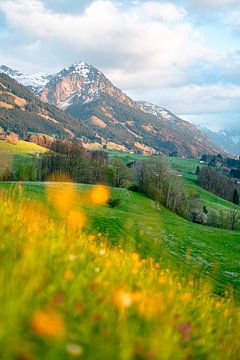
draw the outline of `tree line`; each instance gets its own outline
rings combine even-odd
[[[145,194],[156,202],[164,206],[171,211],[192,222],[200,224],[214,226],[236,230],[240,224],[240,216],[238,211],[219,214],[207,209],[197,194],[190,194],[186,192],[183,181],[171,170],[168,164],[163,158],[157,157],[132,162],[127,166],[119,159],[109,160],[107,152],[101,151],[87,151],[80,142],[73,140],[57,140],[48,142],[50,150],[35,159],[32,164],[25,164],[19,167],[14,175],[9,171],[2,180],[50,181],[57,181],[63,174],[66,178],[70,178],[75,182],[92,184],[103,183],[113,187],[127,188],[130,190],[137,191]],[[119,205],[121,199],[111,199],[109,206],[112,207]],[[199,172],[200,180],[202,175],[205,170],[201,169]],[[42,140],[47,141],[50,139],[43,139]]]
[[[237,205],[239,205],[240,201],[239,200],[239,194],[238,190],[232,181],[232,180],[227,177],[220,174],[211,168],[209,167],[203,167],[197,171],[199,185],[206,190],[211,192],[223,198],[224,199],[229,201]]]

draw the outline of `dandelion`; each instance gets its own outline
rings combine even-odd
[[[106,204],[110,197],[110,191],[108,187],[104,185],[96,185],[90,192],[90,199],[92,204],[97,205],[102,205]]]
[[[37,310],[33,315],[31,322],[31,327],[33,331],[33,332],[42,337],[47,338],[56,339],[61,338],[65,335],[65,330],[64,323],[62,318],[59,314],[52,310]]]

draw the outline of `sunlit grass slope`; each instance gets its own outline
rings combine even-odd
[[[206,279],[196,279],[190,274],[180,276],[178,271],[166,267],[164,257],[159,256],[158,263],[149,257],[144,259],[135,251],[125,250],[118,246],[113,246],[101,233],[85,234],[82,227],[89,222],[88,214],[92,212],[96,214],[95,219],[105,216],[109,210],[103,206],[109,195],[108,189],[100,186],[91,190],[87,187],[83,187],[80,196],[75,186],[65,184],[61,186],[50,186],[46,189],[47,207],[35,199],[44,197],[39,187],[35,187],[35,196],[16,200],[7,194],[1,194],[0,211],[0,233],[1,237],[0,250],[1,265],[0,272],[0,359],[63,360],[75,358],[97,360],[107,359],[111,360],[150,359],[156,360],[189,359],[239,359],[240,342],[239,335],[240,317],[239,306],[232,300],[230,291],[222,298],[213,295],[210,285]],[[139,215],[142,222],[146,220],[147,214],[143,215],[140,204],[149,212],[149,222],[154,212],[148,199],[122,191],[124,198],[123,203],[115,215],[108,213],[109,217],[115,220],[130,209],[133,198],[136,214],[133,223]],[[18,197],[21,198],[22,189],[18,186]],[[122,236],[128,239],[128,234],[126,229]],[[148,226],[144,225],[142,230],[148,230]],[[160,220],[159,229],[163,225]]]
[[[157,262],[161,256],[167,262],[178,264],[180,271],[184,266],[191,272],[204,273],[213,280],[217,291],[223,291],[229,284],[238,290],[240,286],[240,233],[194,224],[183,219],[162,207],[158,207],[149,199],[143,195],[122,189],[112,189],[112,197],[121,199],[121,204],[112,210],[106,205],[102,207],[93,207],[85,197],[84,193],[90,186],[76,184],[76,195],[74,203],[77,208],[82,208],[88,219],[87,228],[89,232],[101,233],[115,245],[121,244],[124,248],[133,251],[138,251],[143,257],[152,256]],[[9,183],[0,183],[0,188],[7,190],[8,194],[20,194],[20,198],[38,200],[47,205],[53,214],[57,213],[49,204],[46,194],[46,186],[55,189],[58,185],[52,183],[47,185],[40,183],[26,184],[17,191],[20,186]]]
[[[20,141],[16,144],[11,144],[4,141],[0,141],[0,162],[1,166],[0,168],[0,172],[5,168],[9,169],[15,173],[20,166],[28,165],[33,162],[33,153],[42,153],[46,151],[46,149],[37,145],[33,143],[24,141]]]

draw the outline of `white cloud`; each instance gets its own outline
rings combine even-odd
[[[39,40],[52,45],[53,49],[60,44],[64,48],[72,53],[74,57],[83,56],[86,60],[96,64],[102,68],[126,71],[143,72],[174,73],[174,69],[186,67],[198,57],[206,58],[207,52],[200,43],[201,39],[190,23],[185,20],[186,10],[170,3],[160,4],[156,1],[146,2],[137,4],[133,7],[123,8],[109,0],[97,0],[90,4],[83,13],[74,15],[55,13],[47,9],[40,0],[5,0],[0,2],[0,10],[5,13],[9,26],[23,32],[25,37],[32,42]]]
[[[239,87],[233,85],[209,84],[213,69],[235,72],[235,67],[226,70],[226,65],[231,64],[232,59],[227,54],[216,51],[206,47],[204,38],[189,20],[191,18],[185,9],[171,2],[147,1],[131,1],[127,7],[117,1],[103,0],[95,0],[91,2],[81,11],[66,13],[50,10],[47,6],[48,1],[36,0],[0,0],[0,10],[5,16],[8,25],[9,35],[8,43],[12,44],[4,56],[0,54],[0,62],[10,64],[23,65],[20,69],[30,73],[30,67],[36,71],[55,71],[77,60],[84,60],[99,68],[114,82],[120,87],[136,98],[145,99],[167,107],[176,113],[197,116],[201,113],[210,113],[226,111],[237,104],[237,99],[240,95]],[[191,4],[210,8],[229,6],[240,0],[191,0]]]

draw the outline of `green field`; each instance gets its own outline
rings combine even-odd
[[[100,209],[89,207],[89,205],[79,200],[89,220],[89,231],[100,232],[109,238],[113,244],[122,243],[124,247],[140,251],[143,256],[151,256],[157,260],[165,251],[169,256],[165,256],[170,262],[182,264],[183,261],[188,267],[202,271],[217,280],[217,288],[221,289],[230,284],[236,288],[240,285],[240,265],[239,261],[240,249],[240,233],[203,226],[191,223],[181,218],[160,206],[156,206],[154,202],[142,195],[123,189],[112,189],[113,197],[121,198],[121,203],[116,209],[111,209],[106,206]],[[202,189],[197,185],[195,172],[198,165],[204,166],[197,160],[178,158],[167,158],[172,168],[181,174],[186,187],[189,192],[198,193],[208,208],[227,210],[237,206]],[[5,154],[11,154],[14,161],[13,165],[14,169],[33,161],[32,153],[46,150],[34,144],[21,141],[16,146],[1,142],[0,147],[1,158],[5,158]],[[25,183],[23,196],[46,202],[44,183]],[[112,150],[109,154],[110,159],[121,158],[126,164],[130,161],[145,158],[141,155],[130,154]],[[2,182],[0,188],[14,192],[15,184]],[[88,188],[88,185],[76,185],[78,189],[80,198],[82,190]]]
[[[0,171],[7,168],[15,173],[21,166],[30,165],[34,162],[34,158],[33,154],[46,152],[46,149],[37,145],[36,144],[24,141],[19,141],[16,145],[8,143],[4,141],[0,141]]]
[[[239,302],[240,278],[240,233],[194,224],[180,217],[141,194],[124,189],[110,188],[111,198],[121,200],[120,205],[112,209],[106,203],[97,205],[91,200],[95,187],[90,185],[46,182],[0,182],[0,260],[0,360],[69,360],[74,358],[97,360],[181,360],[185,359],[238,360],[240,348],[239,334],[240,320]],[[173,170],[181,173],[187,189],[198,193],[208,207],[227,210],[233,205],[197,187],[195,171],[198,161],[174,158],[169,158]],[[0,143],[0,160],[8,153],[12,154],[14,169],[33,162],[32,152],[39,151],[34,145],[21,142],[17,146]],[[141,155],[117,153],[126,163],[134,159],[142,159]],[[110,156],[115,158],[116,152]]]
[[[47,192],[49,201],[42,204],[45,196],[43,185],[27,185],[25,195],[18,183],[16,189],[1,195],[0,208],[0,260],[0,360],[69,360],[74,358],[88,360],[166,360],[201,359],[238,360],[240,345],[239,335],[240,319],[239,305],[234,299],[230,290],[222,296],[214,295],[209,277],[194,275],[190,252],[182,257],[178,266],[169,266],[168,254],[160,250],[163,245],[163,230],[167,221],[169,227],[181,220],[172,217],[170,213],[154,209],[150,200],[123,190],[113,191],[115,196],[121,196],[123,200],[121,207],[111,210],[95,202],[103,198],[97,189],[84,186],[49,184]],[[123,239],[123,246],[114,246],[104,234],[106,227],[114,241]],[[211,245],[225,256],[227,250],[217,244],[213,237]],[[233,255],[236,239],[228,240],[229,254]],[[89,224],[83,232],[84,219],[83,210],[89,219]],[[201,254],[204,254],[203,245],[209,246],[209,241],[201,240]],[[180,245],[173,247],[181,252]],[[140,255],[136,252],[132,248],[140,250]],[[94,231],[99,225],[102,230]],[[187,261],[190,267],[185,271]]]
[[[99,208],[91,206],[84,200],[83,191],[89,188],[89,186],[76,184],[78,191],[78,196],[76,200],[76,206],[83,209],[89,221],[88,232],[99,232],[110,239],[113,244],[122,244],[124,248],[138,251],[145,257],[150,256],[157,260],[165,254],[166,262],[187,267],[190,271],[201,272],[207,274],[215,281],[217,290],[223,290],[226,286],[230,285],[238,290],[240,283],[240,233],[194,224],[178,216],[161,206],[157,206],[149,199],[143,195],[123,189],[112,189],[112,198],[121,198],[121,203],[117,208],[111,209],[107,206]],[[42,201],[44,204],[47,203],[45,187],[43,183],[23,184],[24,193],[20,192],[21,196],[28,198]],[[20,184],[3,183],[2,181],[0,188],[4,189],[13,194],[20,191],[15,189]],[[48,186],[53,187],[58,185],[50,184]]]

